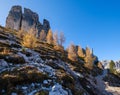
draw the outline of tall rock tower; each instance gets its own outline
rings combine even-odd
[[[13,6],[10,11],[6,20],[6,27],[9,28],[19,30],[21,26],[22,14],[22,7],[20,6]]]
[[[43,30],[47,33],[49,31],[50,27],[49,21],[45,19],[44,18],[43,23],[42,25],[39,21],[39,17],[38,14],[29,9],[25,8],[24,7],[24,11],[22,14],[22,7],[20,6],[13,6],[10,11],[6,20],[6,27],[9,28],[19,30],[21,29],[27,32],[28,31],[32,28],[33,29],[36,31],[37,31],[38,35],[40,34],[41,30]]]
[[[39,18],[37,13],[31,11],[30,9],[24,8],[24,12],[22,18],[21,29],[25,31],[28,31],[32,28],[36,29],[37,27],[38,22],[39,24]]]

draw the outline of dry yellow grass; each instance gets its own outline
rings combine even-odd
[[[1,53],[0,51],[0,54],[5,55],[10,53],[10,50],[6,48],[5,47]]]

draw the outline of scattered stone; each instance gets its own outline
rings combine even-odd
[[[48,82],[49,81],[45,80],[44,79],[43,84],[48,84]]]
[[[29,87],[22,87],[23,90],[25,90]]]
[[[53,86],[51,91],[50,91],[49,95],[68,95],[68,92],[67,91],[63,89],[61,85],[57,83],[58,84],[56,84]]]
[[[9,66],[8,65],[7,62],[3,59],[0,59],[0,66],[5,67]]]

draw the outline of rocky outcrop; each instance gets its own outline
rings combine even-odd
[[[38,14],[30,10],[31,9],[24,8],[24,13],[22,13],[22,7],[20,6],[13,6],[10,11],[6,20],[6,27],[9,28],[19,30],[21,29],[25,31],[29,31],[31,28],[36,30],[38,32],[38,36],[41,31],[42,30],[43,30],[47,33],[50,28],[50,25],[48,20],[44,19],[43,21],[43,25],[39,22],[39,18]]]
[[[31,28],[35,28],[36,30],[36,27],[39,21],[39,18],[37,13],[31,11],[30,9],[24,8],[24,12],[22,17],[22,21],[21,28],[22,30],[27,31],[31,29]]]
[[[46,33],[50,28],[50,25],[48,20],[44,19],[43,22],[43,29]]]
[[[10,11],[8,16],[6,20],[6,27],[9,28],[19,30],[21,25],[22,14],[22,10],[21,6],[13,6]]]

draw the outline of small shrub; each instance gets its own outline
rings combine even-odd
[[[26,32],[23,30],[19,30],[17,33],[17,34],[19,38],[23,38],[24,36],[24,34],[25,36],[27,32]]]
[[[22,52],[26,52],[26,50],[23,46],[22,51]]]
[[[5,47],[1,53],[2,55],[6,55],[10,53],[10,50],[6,48]]]
[[[34,95],[49,95],[49,92],[47,91],[42,90],[38,92]]]
[[[63,84],[62,85],[66,88],[68,88],[72,90],[74,89],[74,83],[75,85],[74,80],[71,76],[68,75],[63,76],[61,79],[63,82]]]
[[[91,70],[93,69],[93,63],[90,63],[88,62],[84,64],[85,67]]]
[[[59,45],[54,45],[54,49],[60,51],[64,52],[62,51],[64,51],[64,47]]]

